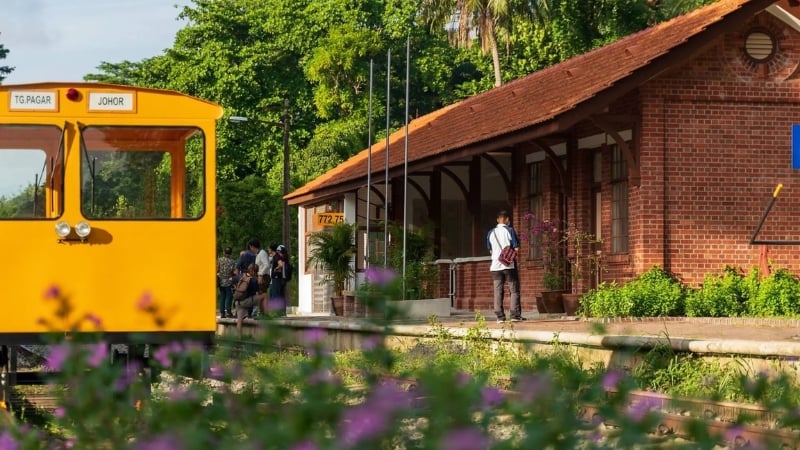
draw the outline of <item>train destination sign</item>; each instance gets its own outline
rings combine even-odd
[[[88,102],[88,111],[109,111],[132,112],[135,110],[135,101],[134,94],[129,92],[90,92]]]
[[[10,91],[9,94],[10,101],[9,110],[57,111],[58,109],[58,97],[56,91]]]

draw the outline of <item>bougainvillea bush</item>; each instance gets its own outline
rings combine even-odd
[[[439,449],[450,450],[517,449],[591,449],[642,448],[655,442],[650,432],[658,423],[658,414],[647,401],[629,405],[625,394],[635,386],[632,377],[622,370],[597,367],[588,371],[581,370],[580,361],[558,344],[550,358],[529,358],[534,352],[515,343],[510,329],[508,339],[492,345],[484,328],[473,329],[463,338],[429,353],[422,349],[416,363],[405,362],[385,346],[386,336],[379,333],[365,338],[353,376],[342,370],[339,356],[327,349],[324,329],[309,329],[305,334],[306,352],[294,354],[278,353],[279,330],[265,322],[269,334],[260,344],[259,365],[239,350],[210,352],[200,344],[181,340],[150,348],[147,365],[109,363],[108,346],[102,342],[102,333],[54,339],[47,362],[60,402],[47,427],[32,427],[7,414],[0,437],[0,450],[60,448],[89,449],[280,449],[303,450],[342,449]],[[78,322],[88,320],[102,331],[102,319],[94,317],[73,318],[67,299],[52,294],[47,300],[57,305],[57,319]],[[689,448],[713,448],[718,443],[697,425]],[[503,381],[492,375],[502,358],[515,361],[512,373]],[[382,286],[393,292],[390,277],[372,278],[371,291],[376,299]],[[580,413],[586,403],[599,407],[600,416],[582,417]],[[439,326],[430,337],[443,343],[452,339]],[[790,399],[769,405],[787,411],[796,410]],[[157,312],[156,298],[141,305]],[[605,418],[619,425],[618,429],[604,427]],[[147,375],[156,377],[151,387]]]

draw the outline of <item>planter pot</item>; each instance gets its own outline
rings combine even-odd
[[[564,310],[567,316],[575,316],[577,312],[579,305],[579,300],[582,294],[565,293],[562,294],[562,298]]]
[[[344,316],[344,296],[331,296],[331,305],[333,314],[337,316]]]
[[[348,317],[355,317],[355,307],[356,301],[354,292],[344,291],[343,294],[343,316]]]
[[[565,291],[542,291],[541,296],[541,308],[537,297],[537,308],[540,313],[553,314],[561,314],[565,313],[562,297]]]

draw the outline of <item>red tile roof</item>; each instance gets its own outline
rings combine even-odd
[[[675,59],[660,61],[663,56],[680,51],[694,52],[700,49],[694,39],[701,36],[710,39],[723,33],[728,22],[743,22],[772,4],[776,0],[720,0],[715,3],[644,30],[607,45],[415,119],[409,124],[408,159],[410,170],[433,166],[431,159],[451,156],[455,159],[493,149],[497,149],[566,129],[579,120],[607,105],[609,98],[597,98],[601,94],[620,96],[626,92],[614,88],[625,82],[642,83],[668,69]],[[366,149],[285,197],[292,204],[299,204],[366,185],[368,151]],[[405,128],[390,134],[389,167],[394,173],[404,166]],[[386,140],[372,145],[373,182],[383,181]]]

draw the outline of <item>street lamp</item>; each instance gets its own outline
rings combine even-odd
[[[283,131],[283,197],[288,196],[290,185],[290,168],[289,145],[290,122],[289,107],[289,99],[285,97],[283,105],[283,112],[280,122],[271,122],[258,119],[253,119],[243,116],[231,116],[228,120],[232,123],[242,123],[252,120],[269,125],[282,127]],[[290,224],[289,206],[287,200],[282,199],[283,207],[282,236],[282,243],[291,249],[289,232]]]

